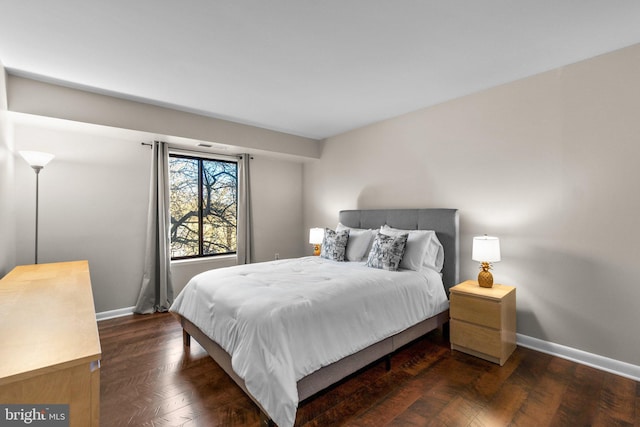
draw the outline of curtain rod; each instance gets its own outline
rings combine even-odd
[[[225,157],[235,157],[241,159],[243,158],[244,154],[236,154],[222,153],[206,151],[193,150],[189,149],[174,147],[170,147],[170,149],[177,152],[181,152],[194,153],[202,155],[209,155]],[[153,148],[153,144],[149,143],[141,142],[141,145],[146,146]],[[255,156],[249,155],[249,159],[253,160]],[[153,142],[159,142],[158,140]]]

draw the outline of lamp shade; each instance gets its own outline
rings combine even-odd
[[[501,260],[499,239],[496,237],[486,236],[478,236],[473,238],[472,255],[472,260],[480,262],[497,262]]]
[[[324,236],[324,229],[322,228],[311,228],[309,234],[309,243],[315,245],[322,244]]]
[[[44,168],[55,156],[52,154],[43,152],[35,151],[19,151],[20,154],[31,167]]]

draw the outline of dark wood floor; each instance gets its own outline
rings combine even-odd
[[[375,364],[337,386],[301,404],[295,421],[298,426],[574,426],[640,426],[640,383],[578,364],[519,347],[503,367],[457,352],[451,352],[446,341],[437,330],[393,355],[391,371],[386,371],[384,362]],[[169,314],[130,316],[98,322],[102,347],[101,390],[101,426],[260,426],[258,409],[193,340],[191,349],[183,349],[181,330],[177,321]]]

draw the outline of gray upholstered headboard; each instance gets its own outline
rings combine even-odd
[[[346,226],[356,228],[374,229],[386,224],[393,228],[408,229],[434,230],[444,249],[445,257],[443,271],[443,281],[448,294],[449,288],[459,283],[459,222],[457,209],[447,209],[431,208],[429,209],[386,209],[364,210],[344,210],[339,212],[339,221]]]

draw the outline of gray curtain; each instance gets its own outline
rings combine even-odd
[[[251,203],[250,180],[250,164],[251,156],[247,154],[242,154],[238,163],[238,198],[237,243],[237,264],[248,264],[252,262],[252,234]]]
[[[170,267],[170,232],[168,147],[166,143],[155,141],[152,147],[152,163],[149,196],[149,203],[146,242],[146,249],[144,267],[140,292],[134,312],[145,314],[161,311],[167,311],[173,301],[173,290]]]

